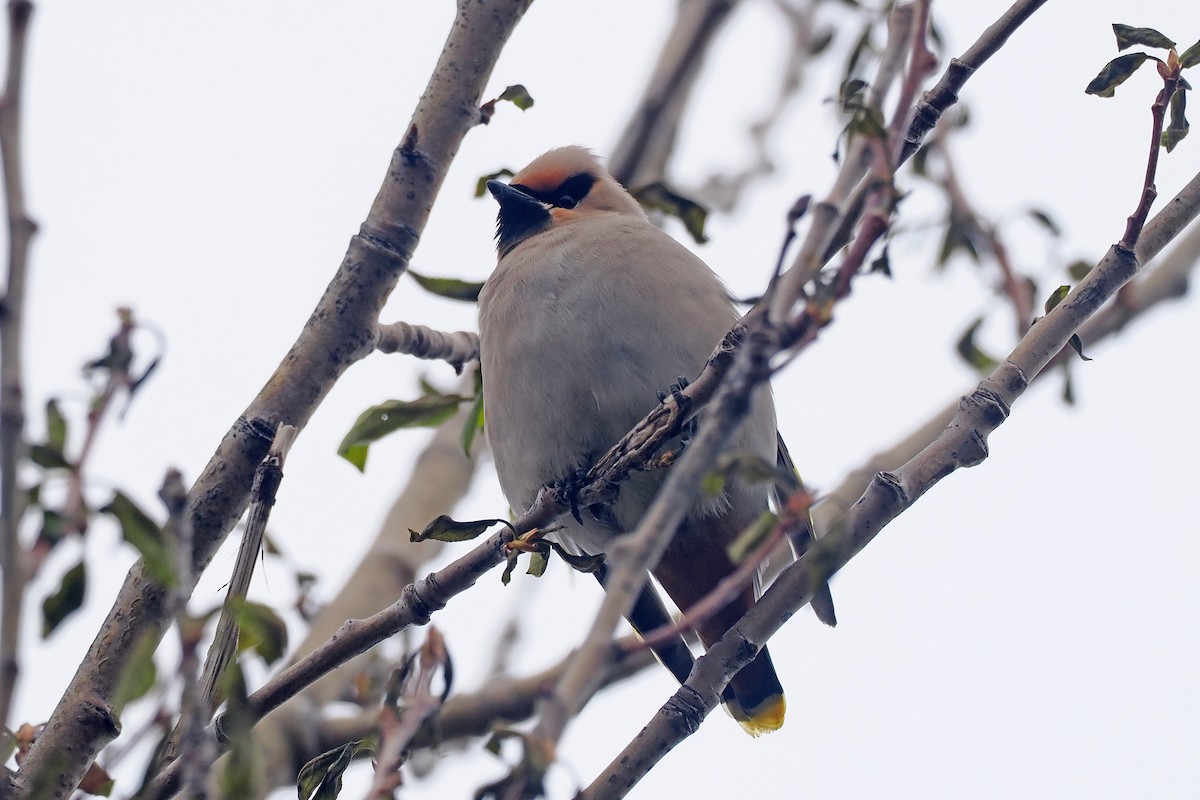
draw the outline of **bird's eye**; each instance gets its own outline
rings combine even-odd
[[[569,195],[564,195],[555,203],[558,207],[566,209],[572,209],[577,206],[577,201]]]

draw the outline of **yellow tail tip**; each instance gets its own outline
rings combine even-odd
[[[729,712],[747,733],[755,737],[778,730],[783,725],[786,712],[786,701],[784,696],[780,694],[769,697],[756,707],[752,709],[745,709],[731,704],[728,708]]]

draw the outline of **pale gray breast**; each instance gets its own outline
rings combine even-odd
[[[487,433],[504,493],[516,512],[526,509],[541,486],[602,454],[654,406],[657,392],[666,390],[679,376],[694,377],[737,316],[716,276],[691,252],[649,223],[633,218],[609,214],[562,225],[519,246],[500,262],[480,297],[480,332]],[[754,421],[743,427],[734,446],[773,459],[775,418],[768,390],[756,397]],[[616,511],[622,524],[630,524],[642,513],[660,478],[644,475],[623,490]]]

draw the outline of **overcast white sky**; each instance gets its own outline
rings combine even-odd
[[[833,582],[841,625],[832,631],[799,614],[770,643],[792,709],[782,732],[754,741],[718,713],[651,773],[634,797],[1191,797],[1200,783],[1200,602],[1194,454],[1200,444],[1195,412],[1199,301],[1193,296],[1154,315],[1074,369],[1078,406],[1065,407],[1055,378],[1030,392],[991,441],[992,455],[982,466],[950,477],[893,524]],[[40,3],[34,21],[27,90],[28,194],[41,231],[34,244],[26,353],[31,432],[41,431],[41,402],[55,394],[79,417],[85,401],[78,366],[101,352],[123,303],[165,332],[167,356],[123,423],[104,430],[91,471],[98,502],[119,486],[155,509],[154,493],[168,465],[193,478],[291,344],[362,220],[438,53],[452,16],[452,3]],[[1200,37],[1200,18],[1177,2],[1057,2],[1050,2],[966,88],[973,126],[954,140],[959,171],[976,204],[1002,219],[1019,266],[1039,278],[1044,294],[1062,281],[1061,264],[1098,257],[1120,234],[1139,193],[1155,80],[1147,69],[1106,102],[1083,94],[1084,85],[1115,52],[1110,22],[1155,26],[1187,45]],[[988,345],[1005,352],[1012,323],[969,262],[954,262],[942,276],[931,267],[933,207],[919,193],[905,207],[910,230],[892,246],[894,280],[864,279],[820,343],[775,382],[781,427],[807,479],[827,489],[871,453],[886,447],[975,381],[952,347],[969,320],[989,312]],[[493,204],[470,198],[477,177],[570,142],[609,152],[637,99],[673,13],[671,2],[538,3],[522,22],[495,71],[489,95],[523,82],[537,101],[528,113],[503,105],[490,126],[469,133],[413,261],[419,271],[481,280],[493,266]],[[336,443],[366,405],[415,394],[418,374],[448,384],[450,368],[379,354],[350,370],[294,446],[271,526],[293,560],[321,574],[323,596],[331,596],[370,540],[426,434],[400,434],[373,448],[365,476],[335,456]],[[833,172],[835,69],[808,74],[804,97],[770,142],[781,171],[758,185],[736,214],[710,220],[711,243],[697,250],[740,295],[757,292],[772,264],[784,213],[798,194],[826,192]],[[746,0],[722,35],[687,118],[672,176],[682,188],[747,159],[746,124],[772,101],[785,43],[771,3]],[[516,667],[534,670],[580,641],[598,597],[594,583],[555,565],[544,580],[487,578],[437,617],[469,688],[485,669],[462,658],[485,649],[518,606],[529,616]],[[71,675],[133,557],[112,528],[98,522],[87,544],[94,568],[87,609],[41,645],[32,616],[17,720],[44,720]],[[591,781],[675,688],[663,669],[599,697],[566,736],[550,786],[555,798]],[[473,308],[432,298],[405,278],[382,315],[452,330],[474,328]],[[405,789],[408,798],[463,797],[503,768],[480,752]],[[950,53],[961,53],[1007,2],[934,3]],[[1200,168],[1200,142],[1187,141],[1161,161],[1160,198],[1168,198]],[[498,516],[507,508],[488,468],[458,518]],[[283,606],[292,598],[288,572],[268,561],[255,596]],[[217,603],[234,551],[222,549],[196,595],[198,608]],[[79,555],[64,546],[33,590],[30,612]],[[1065,234],[1055,243],[1019,217],[1030,205],[1050,210]],[[836,2],[827,10],[844,48],[859,32]]]

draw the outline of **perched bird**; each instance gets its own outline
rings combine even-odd
[[[540,488],[588,468],[642,418],[679,376],[697,376],[718,342],[739,318],[720,280],[701,259],[650,222],[639,205],[588,150],[567,146],[541,155],[506,184],[491,180],[487,186],[498,202],[498,264],[478,298],[486,433],[503,492],[513,508],[521,512],[532,504]],[[652,574],[677,606],[686,611],[735,568],[725,548],[767,508],[769,487],[731,480],[720,497],[700,499],[690,511]],[[615,536],[634,529],[662,481],[662,472],[638,472],[622,485],[616,503],[602,514],[583,511],[583,523],[567,516],[554,536],[567,547],[595,555],[607,551]],[[766,648],[732,680],[724,700],[732,715],[754,736],[781,727],[785,711],[783,691]],[[768,386],[753,395],[751,413],[734,435],[729,451],[751,453],[774,464],[778,453],[774,405]],[[755,601],[756,587],[750,585],[735,599],[697,627],[706,648],[718,640]],[[652,588],[647,590],[629,617],[636,630],[644,631],[668,620]],[[685,680],[693,660],[681,641],[656,652],[680,681]]]

